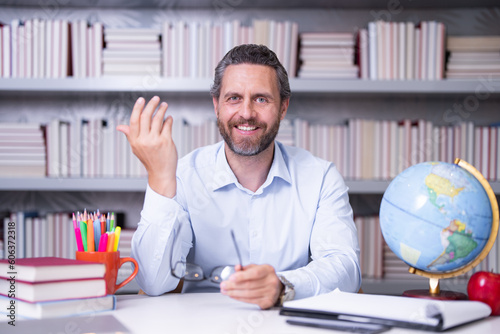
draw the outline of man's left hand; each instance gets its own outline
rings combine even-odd
[[[283,285],[276,274],[275,269],[269,265],[259,265],[251,264],[244,267],[237,265],[235,273],[231,275],[229,279],[221,283],[221,293],[237,300],[258,305],[262,309],[267,309],[275,305],[283,289]]]

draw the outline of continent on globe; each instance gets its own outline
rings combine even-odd
[[[452,198],[458,195],[465,187],[457,188],[453,185],[451,181],[441,176],[437,175],[433,173],[429,173],[425,179],[425,185],[427,186],[429,194],[429,199],[433,205],[435,205],[438,209],[442,209],[443,205],[440,206],[436,201],[439,195],[443,195],[448,196]]]
[[[427,267],[430,268],[452,262],[458,259],[467,257],[478,245],[473,239],[473,235],[471,231],[466,231],[466,224],[454,218],[450,223],[448,227],[444,228],[441,232],[441,240],[444,250],[442,254],[430,263]]]

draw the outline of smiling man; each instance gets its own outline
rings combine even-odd
[[[285,300],[303,298],[331,291],[338,287],[344,291],[357,291],[361,283],[358,242],[346,186],[334,164],[315,157],[305,150],[283,145],[275,140],[280,124],[287,112],[291,95],[287,74],[274,53],[265,46],[241,45],[230,50],[217,66],[211,92],[219,129],[224,141],[194,151],[178,161],[176,149],[171,134],[172,116],[165,117],[167,104],[155,96],[147,104],[143,98],[138,99],[132,112],[129,126],[122,125],[117,128],[126,134],[133,151],[148,170],[148,184],[141,219],[133,238],[132,255],[139,263],[138,284],[148,295],[158,295],[174,289],[183,278],[182,292],[218,291],[240,301],[256,304],[263,309],[279,304]],[[231,231],[236,238],[232,242]]]

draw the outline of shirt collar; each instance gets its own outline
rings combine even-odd
[[[239,182],[228,164],[225,153],[225,143],[222,142],[217,153],[214,177],[214,191],[231,184],[239,185]],[[290,184],[291,184],[291,177],[285,160],[284,153],[282,150],[282,145],[275,141],[275,148],[273,161],[266,180],[256,193],[261,192],[262,190],[273,182],[274,178],[280,178]]]

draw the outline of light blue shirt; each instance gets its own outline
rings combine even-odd
[[[338,288],[343,291],[356,292],[360,287],[359,248],[356,229],[353,220],[353,214],[348,198],[348,189],[334,164],[313,156],[308,151],[275,142],[274,159],[266,181],[255,193],[245,188],[238,181],[227,162],[223,142],[196,150],[179,160],[177,170],[177,192],[173,200],[155,193],[148,185],[140,221],[132,242],[132,256],[138,261],[139,269],[137,280],[142,290],[151,295],[158,295],[174,289],[179,281],[170,274],[171,252],[173,247],[173,263],[182,259],[201,266],[207,277],[215,266],[238,264],[238,257],[230,235],[230,229],[234,231],[244,265],[251,264],[268,264],[294,285],[297,299],[325,293]],[[184,282],[183,292],[204,291],[219,291],[219,285],[206,280],[202,282]],[[177,240],[172,248],[174,235]]]

